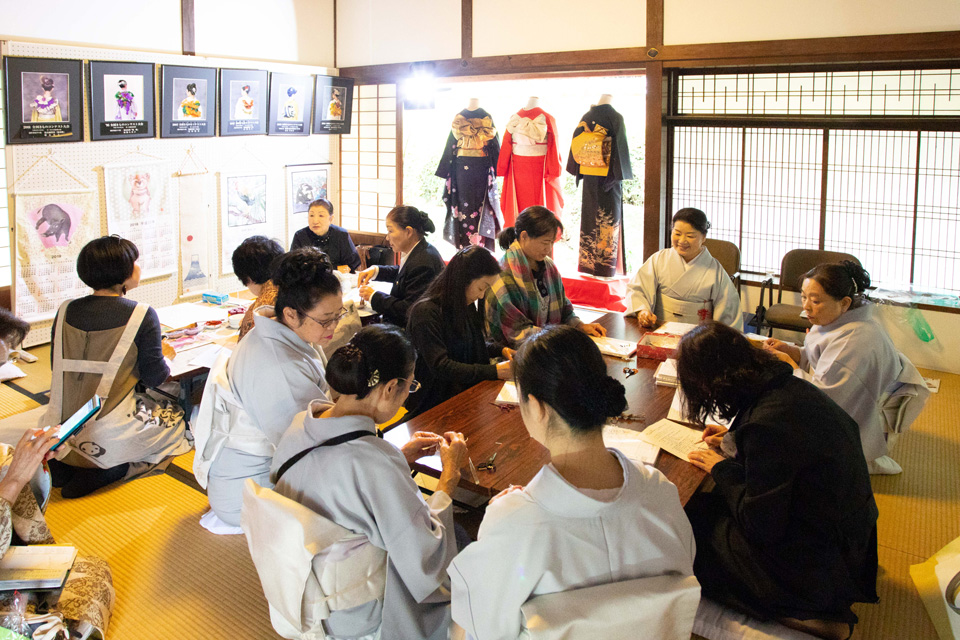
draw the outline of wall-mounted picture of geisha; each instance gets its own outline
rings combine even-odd
[[[332,76],[316,76],[316,102],[314,111],[313,134],[349,134],[351,126],[351,117],[354,83],[354,79]]]
[[[215,135],[217,103],[217,68],[163,65],[162,70],[161,95],[161,120],[160,135],[165,138],[192,137],[211,137]]]
[[[269,135],[309,135],[314,93],[314,81],[312,76],[278,73],[270,73]]]
[[[237,69],[219,69],[220,111],[219,136],[266,134],[267,118],[268,72],[261,70]]]
[[[90,100],[91,136],[93,140],[104,140],[154,137],[156,112],[155,89],[155,64],[149,63],[91,61],[89,65],[90,81]]]
[[[5,103],[7,144],[22,144],[83,141],[82,78],[83,60],[7,57],[4,60],[6,99]]]

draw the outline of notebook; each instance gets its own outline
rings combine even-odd
[[[615,448],[622,452],[631,461],[639,463],[654,464],[660,449],[643,438],[641,432],[606,424],[603,429],[603,437],[604,445],[609,448]]]
[[[605,355],[628,360],[636,353],[637,343],[629,341],[606,337],[599,337],[591,336],[591,338],[599,348],[600,352]]]
[[[494,403],[498,405],[507,405],[505,406],[519,405],[519,399],[517,389],[515,383],[512,381],[505,381]]]
[[[58,589],[63,585],[77,555],[77,548],[71,545],[32,545],[28,546],[11,546],[0,560],[0,591],[19,589]]]
[[[668,358],[657,367],[655,374],[655,383],[661,386],[678,387],[677,362],[674,358]]]
[[[696,450],[709,450],[709,446],[702,440],[702,432],[685,426],[667,419],[663,419],[645,428],[641,435],[648,442],[676,456],[682,460],[687,460],[689,453]]]

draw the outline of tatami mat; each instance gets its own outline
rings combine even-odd
[[[117,593],[116,607],[108,634],[109,640],[142,640],[156,638],[194,638],[208,640],[265,639],[278,637],[271,628],[266,603],[243,535],[216,536],[202,529],[197,520],[208,508],[205,496],[170,477],[163,475],[134,481],[75,500],[63,500],[55,489],[46,518],[58,542],[75,544],[82,553],[101,556],[110,563]]]
[[[0,419],[8,417],[35,408],[40,404],[3,382],[0,386]]]

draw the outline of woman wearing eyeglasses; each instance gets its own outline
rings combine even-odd
[[[340,394],[335,404],[319,400],[310,404],[308,411],[297,416],[279,442],[272,468],[274,474],[286,467],[276,484],[276,491],[354,533],[362,534],[370,544],[386,551],[385,588],[381,597],[345,610],[336,610],[322,623],[327,637],[346,638],[446,639],[450,620],[448,566],[457,552],[451,496],[460,479],[460,469],[467,459],[467,447],[461,434],[449,432],[443,435],[417,432],[401,450],[377,437],[376,424],[388,421],[419,386],[414,379],[414,350],[399,329],[386,325],[367,326],[331,356],[327,371],[330,387]],[[443,467],[435,492],[426,501],[411,477],[409,464],[418,458],[438,453]],[[334,438],[347,438],[339,444],[313,448]],[[287,463],[304,451],[308,452],[291,464]]]
[[[231,430],[235,421],[241,420],[253,427],[244,431],[258,436],[217,440],[222,449],[214,457],[207,476],[209,500],[215,514],[222,522],[235,527],[239,525],[242,485],[245,478],[252,478],[262,486],[269,486],[269,470],[275,447],[294,416],[315,399],[329,399],[322,347],[332,339],[343,310],[341,287],[327,256],[312,246],[291,251],[281,258],[273,275],[277,293],[275,306],[262,306],[254,312],[254,329],[239,344],[227,363],[226,372],[229,388],[245,415],[231,416]]]

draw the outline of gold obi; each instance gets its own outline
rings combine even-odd
[[[596,125],[595,129],[591,131],[586,123],[581,121],[578,126],[584,129],[583,133],[576,136],[571,143],[571,151],[575,161],[580,165],[580,175],[587,175],[604,176],[608,175],[612,145],[612,139],[608,134],[606,129],[600,125]]]
[[[459,114],[455,118],[452,125],[452,131],[457,141],[457,157],[482,157],[486,155],[484,149],[485,143],[496,137],[497,132],[489,116],[482,118],[466,118]]]

